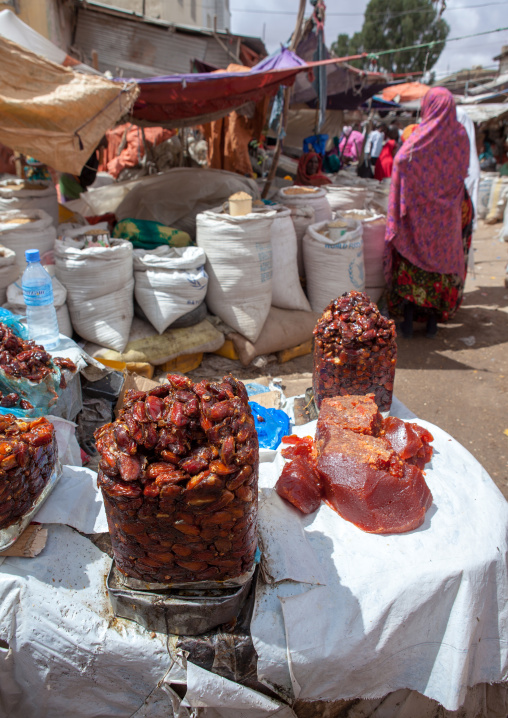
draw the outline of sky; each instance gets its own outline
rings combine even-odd
[[[294,29],[299,0],[229,0],[232,20],[231,32],[264,38],[267,48],[270,52],[278,48],[281,42],[286,42]],[[449,39],[508,26],[508,0],[448,0],[443,16],[450,25]],[[502,45],[508,45],[508,30],[469,39],[448,42],[434,69],[437,79],[459,70],[479,65],[486,67],[498,66],[493,57],[499,54]],[[363,14],[369,0],[357,0],[353,2],[346,0],[328,0],[325,27],[325,43],[330,46],[339,33],[351,34],[362,29]],[[306,18],[311,12],[312,8],[307,0]]]

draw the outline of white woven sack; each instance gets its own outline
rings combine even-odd
[[[133,317],[133,302],[134,280],[131,276],[120,289],[97,298],[72,304],[68,303],[71,320],[75,330],[82,338],[99,345],[120,352],[124,350],[128,340]]]
[[[291,208],[298,207],[313,207],[315,214],[315,221],[320,222],[332,219],[332,210],[328,201],[327,194],[323,188],[301,187],[296,185],[289,187],[281,188],[278,193],[277,197],[277,201],[286,206]],[[295,189],[301,189],[306,191],[301,194],[291,194]]]
[[[297,239],[291,215],[291,209],[282,205],[277,205],[271,209],[276,212],[271,227],[271,236],[273,271],[272,278],[272,305],[280,308],[306,311],[310,311],[310,305],[302,289],[300,282],[297,261]]]
[[[388,205],[391,182],[391,178],[384,178],[381,182],[375,181],[377,186],[372,191],[372,196],[366,200],[366,208],[382,215],[386,215],[388,211]]]
[[[496,176],[495,180],[492,183],[489,196],[489,207],[487,215],[485,219],[487,223],[495,223],[503,220],[504,211],[508,198],[508,177],[502,176]]]
[[[365,186],[344,186],[326,185],[325,187],[329,204],[332,210],[336,212],[342,212],[355,209],[365,209],[368,203],[373,200],[374,194],[372,190]]]
[[[53,225],[56,227],[59,221],[59,214],[58,199],[55,187],[50,184],[42,189],[28,186],[30,183],[20,179],[13,179],[0,182],[0,212],[15,210],[43,210],[51,217]],[[45,183],[35,182],[34,185],[40,187]]]
[[[16,255],[14,251],[6,247],[0,245],[0,304],[3,305],[7,300],[7,287],[12,283],[16,281],[20,275],[20,269],[16,262]]]
[[[378,301],[385,287],[385,279],[383,269],[383,262],[385,246],[386,217],[367,210],[353,210],[351,211],[346,211],[342,216],[347,219],[354,219],[361,221],[363,230],[363,242],[365,277],[365,292],[374,303]]]
[[[489,202],[490,194],[493,182],[499,176],[495,173],[482,173],[479,185],[477,213],[479,219],[485,219],[489,210]]]
[[[55,243],[55,272],[58,279],[67,289],[67,302],[73,327],[78,334],[85,339],[120,352],[124,349],[127,342],[133,315],[133,290],[134,286],[132,256],[132,244],[126,240],[111,239],[112,247],[90,247],[82,250],[68,245],[65,241],[59,240]]]
[[[56,230],[51,217],[42,209],[28,209],[26,210],[13,210],[0,212],[0,244],[14,251],[16,255],[16,260],[21,272],[26,267],[25,250],[30,249],[38,249],[41,257],[47,252],[53,249],[56,237]]]
[[[508,242],[508,202],[505,207],[504,213],[503,224],[500,233],[500,239],[506,241],[504,242]]]
[[[204,269],[206,258],[205,252],[200,247],[187,247],[177,248],[162,246],[153,250],[135,249],[133,259],[136,299],[151,324],[161,334],[176,320],[202,303],[205,299],[208,282],[208,277]]]
[[[210,310],[235,330],[253,342],[257,340],[268,315],[272,299],[272,251],[270,235],[272,221],[275,215],[274,211],[252,213],[238,217],[222,214],[217,210],[209,210],[196,216],[197,245],[205,250],[207,259],[205,267],[209,280],[206,300]]]
[[[303,240],[304,258],[307,283],[307,290],[312,310],[321,313],[331,301],[347,291],[353,290],[364,291],[365,287],[365,279],[362,234],[362,226],[360,222],[347,219],[348,227],[340,239],[334,242],[325,234],[321,234],[328,229],[328,222],[323,222],[310,226]]]
[[[132,245],[129,241],[121,239],[111,239],[111,247],[92,247],[81,249],[66,245],[66,241],[59,240],[55,243],[54,252],[56,275],[68,291],[70,309],[72,317],[73,306],[82,300],[87,301],[120,290],[133,275]]]
[[[297,239],[297,260],[299,276],[304,277],[303,245],[302,244],[303,238],[309,226],[316,223],[314,207],[306,206],[300,207],[290,207],[291,215]]]

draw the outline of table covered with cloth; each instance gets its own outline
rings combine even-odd
[[[448,715],[466,701],[466,716],[505,716],[508,663],[508,581],[507,554],[508,504],[482,467],[469,452],[439,428],[418,419],[434,435],[434,455],[425,472],[434,500],[423,525],[415,531],[398,535],[374,535],[365,533],[322,504],[317,512],[303,517],[273,491],[282,463],[281,455],[260,465],[259,533],[262,552],[261,570],[254,596],[249,640],[242,636],[243,651],[257,652],[257,676],[246,678],[227,650],[238,637],[223,631],[190,640],[147,631],[133,622],[114,617],[104,584],[112,560],[87,537],[108,530],[95,473],[78,467],[64,467],[63,477],[35,519],[50,526],[47,546],[37,558],[5,558],[0,566],[0,716],[39,718],[71,714],[76,718],[128,717],[283,718],[312,715],[301,708],[319,700],[342,706],[348,718]],[[395,399],[391,413],[407,421],[415,417]],[[299,435],[314,434],[315,422],[295,429]]]

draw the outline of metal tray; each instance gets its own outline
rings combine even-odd
[[[162,591],[143,591],[126,588],[122,583],[123,575],[117,570],[113,559],[106,583],[109,596],[115,616],[134,621],[149,630],[166,634],[185,635],[200,635],[234,619],[238,614],[249,592],[253,580],[254,574],[241,586],[226,588],[218,587],[215,583],[215,589],[204,590],[192,584],[187,584],[178,589],[173,588]]]
[[[133,578],[116,569],[119,584],[123,587],[138,591],[153,591],[157,592],[162,591],[183,589],[188,591],[191,587],[198,590],[213,590],[229,588],[238,588],[251,580],[255,570],[255,565],[260,561],[257,555],[258,549],[256,553],[255,563],[251,570],[235,578],[222,581],[207,581],[179,583],[165,583],[147,582]]]
[[[30,510],[13,524],[6,528],[0,530],[0,552],[12,546],[30,523],[37,512],[44,503],[56,485],[62,474],[61,464],[57,461],[46,485]]]

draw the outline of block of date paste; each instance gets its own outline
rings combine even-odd
[[[316,431],[317,469],[323,483],[323,489],[327,502],[342,516],[367,532],[378,533],[401,533],[415,529],[423,523],[426,511],[432,503],[432,496],[421,469],[432,456],[431,434],[421,427],[390,417],[383,421],[377,410],[374,395],[362,396],[345,396],[338,399],[325,399],[322,404]]]
[[[9,414],[0,416],[0,530],[7,528],[20,519],[32,508],[48,482],[58,460],[58,449],[53,425],[43,417],[26,421]]]
[[[150,582],[178,583],[235,578],[252,568],[257,542],[257,492],[259,461],[258,439],[244,384],[229,375],[220,383],[205,381],[195,384],[185,376],[168,374],[168,382],[146,392],[128,392],[119,419],[95,431],[96,445],[101,455],[98,482],[103,494],[116,564],[119,570],[132,577]]]

